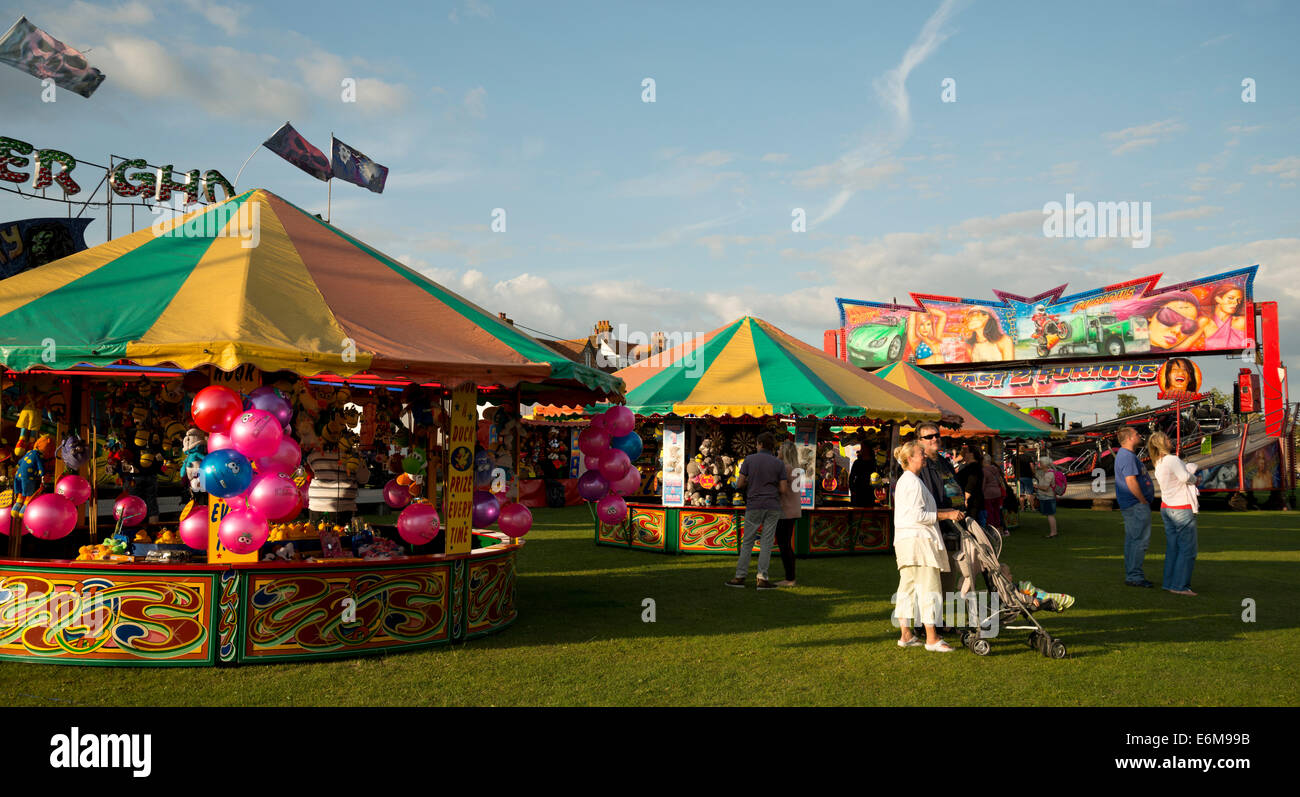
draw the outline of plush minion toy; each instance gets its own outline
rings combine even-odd
[[[14,450],[14,455],[20,458],[30,451],[32,440],[38,435],[41,425],[41,402],[38,396],[34,392],[26,395],[26,400],[22,409],[19,413],[16,424],[19,431],[19,439]]]

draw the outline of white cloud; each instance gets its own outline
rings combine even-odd
[[[730,162],[735,158],[734,154],[718,150],[712,150],[695,157],[693,161],[697,164],[705,166],[720,166]]]
[[[1300,156],[1288,156],[1272,163],[1252,166],[1251,174],[1267,173],[1272,174],[1277,174],[1283,179],[1292,180],[1300,178]]]
[[[1177,211],[1159,214],[1158,218],[1162,221],[1170,221],[1201,218],[1221,212],[1224,208],[1216,206],[1200,206],[1193,208],[1185,209]]]
[[[761,158],[761,162],[776,163],[784,163],[789,157],[789,153],[766,153]]]
[[[494,10],[489,6],[479,0],[466,0],[459,9],[453,8],[449,13],[448,17],[451,22],[458,23],[462,17],[475,17],[485,19],[490,19],[494,17]]]
[[[1102,139],[1120,142],[1118,146],[1111,150],[1111,154],[1118,155],[1156,144],[1162,139],[1172,134],[1184,131],[1187,127],[1177,120],[1170,119],[1127,128],[1117,131],[1102,133]]]
[[[229,36],[233,36],[240,32],[240,22],[243,16],[247,15],[251,9],[247,6],[241,4],[223,5],[205,0],[183,0],[184,4],[192,11],[198,13],[210,24],[221,29]]]
[[[347,77],[356,80],[355,99],[358,106],[371,110],[388,111],[402,109],[407,103],[410,92],[404,87],[373,78],[356,77],[360,70],[364,68],[356,59],[346,60],[339,56],[318,48],[294,60],[304,85],[309,86],[318,97],[337,102],[341,100],[342,80]]]
[[[1217,45],[1230,39],[1236,34],[1226,33],[1202,42],[1199,46],[1206,47]]]
[[[463,106],[470,115],[476,118],[485,118],[486,114],[485,102],[486,90],[483,86],[478,86],[466,92],[463,102]]]
[[[1262,125],[1247,126],[1235,125],[1227,127],[1227,131],[1234,134],[1250,134],[1263,129]]]

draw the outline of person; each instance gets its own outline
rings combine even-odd
[[[1155,585],[1145,577],[1143,566],[1151,531],[1151,504],[1154,499],[1154,488],[1146,470],[1135,453],[1142,439],[1135,428],[1127,426],[1120,429],[1116,436],[1121,449],[1115,455],[1115,490],[1117,503],[1123,516],[1125,532],[1124,558],[1126,573],[1125,583],[1130,586],[1151,588]]]
[[[1244,290],[1230,281],[1217,286],[1210,296],[1211,312],[1210,323],[1203,328],[1204,337],[1204,350],[1232,349],[1244,349],[1247,344],[1247,330],[1244,312]]]
[[[1143,317],[1147,320],[1149,343],[1151,350],[1178,351],[1203,348],[1203,331],[1211,319],[1200,314],[1200,305],[1195,295],[1185,291],[1175,291],[1125,302],[1115,307],[1116,315],[1121,318]]]
[[[1016,453],[1016,486],[1020,488],[1020,502],[1028,501],[1034,493],[1034,460],[1024,448]]]
[[[334,523],[340,525],[348,525],[357,509],[356,500],[358,485],[369,480],[370,472],[364,463],[354,456],[335,449],[326,451],[324,447],[317,447],[306,456],[306,463],[313,475],[308,490],[309,520],[314,524],[320,522],[326,514],[330,514]]]
[[[1163,371],[1163,382],[1160,387],[1165,393],[1196,393],[1199,387],[1196,377],[1196,370],[1190,359],[1182,357],[1169,359]]]
[[[872,474],[876,465],[875,452],[873,448],[864,443],[860,447],[851,469],[849,478],[850,496],[850,504],[857,507],[872,507],[876,505],[875,488],[872,482]]]
[[[1045,538],[1050,539],[1058,537],[1058,531],[1056,517],[1056,495],[1055,491],[1056,473],[1050,457],[1045,455],[1039,457],[1035,482],[1035,498],[1038,505],[1038,511],[1048,519],[1049,533]]]
[[[966,339],[972,362],[1014,360],[1014,343],[1010,336],[1004,333],[995,315],[988,310],[978,309],[972,311],[967,315],[965,328],[969,334]]]
[[[983,487],[984,511],[988,525],[998,530],[1004,537],[1009,535],[1004,528],[1002,513],[1003,502],[1007,491],[1004,478],[1000,468],[995,465],[991,455],[986,454],[983,458]]]
[[[1162,588],[1177,595],[1196,596],[1190,587],[1190,579],[1197,553],[1197,520],[1198,503],[1194,475],[1198,466],[1194,463],[1184,463],[1172,450],[1174,446],[1165,432],[1156,432],[1149,437],[1147,447],[1150,458],[1155,465],[1155,474],[1161,490],[1161,516],[1164,522],[1166,541],[1166,551]]]
[[[975,518],[982,525],[987,525],[987,517],[985,511],[983,466],[979,446],[967,444],[961,447],[958,457],[958,467],[956,473],[956,479],[964,494],[966,513]]]
[[[921,444],[925,457],[925,464],[919,476],[929,492],[935,499],[937,508],[941,510],[954,508],[951,500],[944,488],[945,480],[954,476],[952,466],[940,453],[942,442],[940,427],[932,422],[923,422],[916,427],[914,439]],[[945,547],[951,559],[959,553],[960,531],[952,522],[940,519],[939,524]],[[954,584],[953,575],[955,567],[941,571],[942,585],[945,591],[951,591]]]
[[[904,469],[896,483],[894,500],[895,552],[900,581],[896,594],[896,615],[900,628],[899,648],[922,645],[912,629],[918,603],[920,618],[926,632],[925,649],[934,652],[949,652],[953,650],[938,634],[937,628],[943,599],[940,572],[951,572],[950,562],[938,524],[939,520],[956,521],[964,520],[965,514],[957,509],[938,509],[935,498],[919,475],[925,467],[926,459],[923,446],[916,441],[908,441],[894,450],[894,458]]]
[[[784,477],[786,487],[780,492],[781,518],[776,527],[776,540],[782,561],[785,578],[776,584],[780,587],[796,587],[796,563],[793,548],[793,533],[796,522],[801,515],[801,497],[795,486],[793,475],[799,468],[797,450],[793,440],[785,440],[780,444],[779,458],[785,466]]]
[[[771,550],[781,513],[781,494],[789,489],[789,481],[785,473],[786,465],[772,453],[775,445],[773,434],[765,431],[756,436],[757,451],[745,458],[741,465],[737,488],[746,494],[746,509],[743,523],[744,531],[734,577],[725,583],[729,587],[744,588],[754,541],[760,538],[760,550],[758,563],[757,588],[761,590],[778,588],[768,577]]]

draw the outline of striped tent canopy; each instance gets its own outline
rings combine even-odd
[[[925,398],[947,411],[959,413],[967,419],[960,429],[949,436],[960,437],[981,437],[996,436],[1010,438],[1031,438],[1064,437],[1064,432],[1029,415],[908,363],[899,362],[872,372],[888,382]]]
[[[188,370],[207,364],[228,371],[247,363],[268,371],[290,370],[304,377],[328,373],[344,377],[363,375],[451,385],[467,381],[510,388],[537,383],[572,389],[575,398],[588,400],[621,390],[616,377],[571,361],[487,311],[269,191],[254,190],[0,281],[0,363],[12,370],[65,369],[81,363],[99,367],[123,361],[142,367],[172,365]]]
[[[751,317],[746,317],[616,372],[627,386],[627,406],[642,416],[669,415],[703,417],[785,416],[902,421],[942,420],[959,425],[960,416],[943,412],[932,403],[851,366],[796,339],[767,322]]]

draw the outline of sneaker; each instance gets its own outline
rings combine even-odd
[[[777,582],[777,587],[795,587],[797,583],[793,580],[788,579]]]
[[[1153,588],[1155,585],[1148,580],[1144,579],[1139,582],[1126,581],[1125,584],[1132,587]]]
[[[745,579],[736,577],[734,577],[726,582],[725,581],[725,586],[737,588],[745,588]]]
[[[953,652],[954,649],[947,644],[944,640],[940,639],[939,641],[933,644],[925,644],[925,650],[933,652]]]
[[[771,590],[778,589],[778,585],[766,579],[757,579],[757,590]]]

